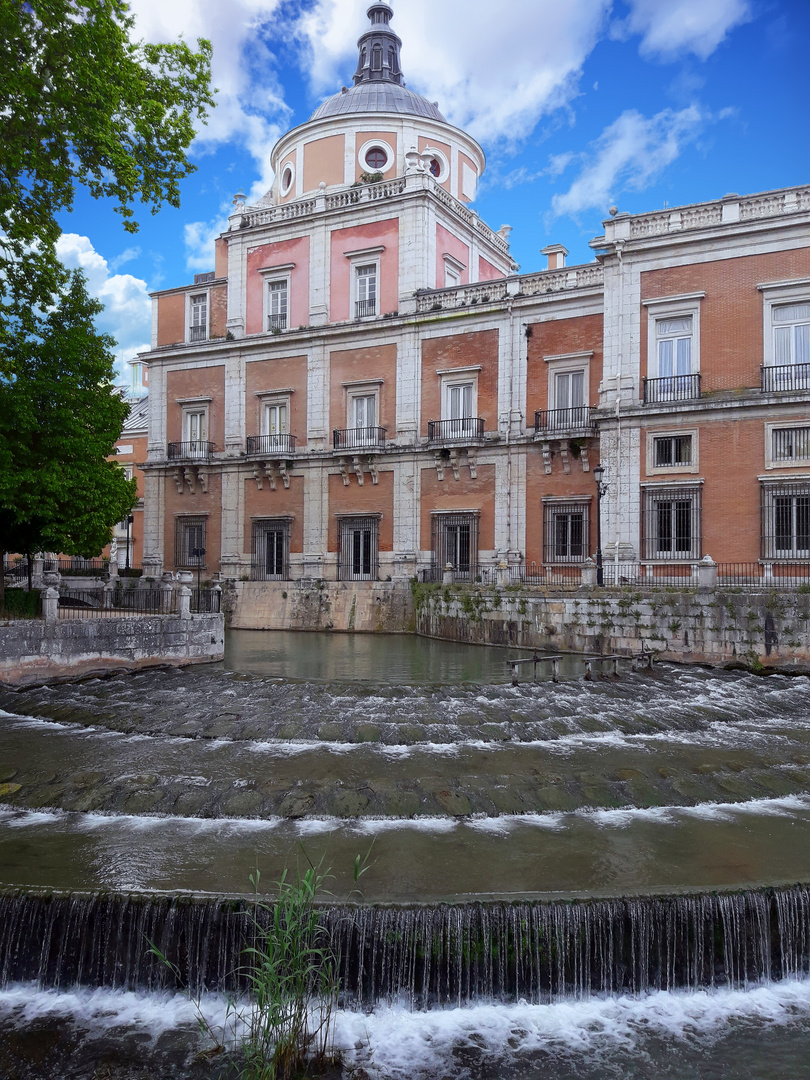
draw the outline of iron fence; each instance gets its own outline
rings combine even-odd
[[[195,614],[218,614],[221,610],[221,593],[219,589],[204,588],[200,587],[191,590],[190,611]]]
[[[290,455],[295,453],[296,445],[296,437],[288,434],[276,434],[274,435],[248,436],[246,442],[246,452],[248,456],[257,455]]]
[[[533,562],[510,565],[507,571],[509,584],[524,584],[541,587],[553,586],[557,587],[576,588],[582,584],[582,572],[581,565],[566,564],[554,565],[543,565]]]
[[[268,330],[273,331],[273,330],[280,331],[287,329],[287,313],[282,314],[268,315]]]
[[[95,559],[88,559],[77,557],[61,558],[55,560],[45,560],[43,569],[47,572],[57,571],[64,577],[102,577],[109,573],[110,564],[109,560]]]
[[[70,619],[117,617],[124,615],[134,615],[143,616],[169,614],[177,611],[176,593],[159,589],[123,588],[88,590],[68,589],[60,589],[59,602],[59,617]]]
[[[428,441],[457,441],[461,440],[474,441],[482,441],[484,437],[485,420],[483,418],[466,417],[460,418],[434,421],[428,421]]]
[[[340,519],[339,527],[338,580],[344,581],[377,580],[379,573],[379,517],[357,517]]]
[[[676,375],[653,379],[643,378],[643,400],[645,404],[652,404],[695,399],[701,398],[701,374],[689,374],[687,375]]]
[[[192,441],[174,442],[168,443],[167,456],[169,461],[210,461],[214,452],[214,442],[199,440],[190,440]]]
[[[358,427],[347,429],[333,429],[333,449],[338,450],[359,450],[371,448],[384,448],[386,439],[386,428],[372,426],[370,427]]]
[[[590,434],[595,433],[596,427],[593,417],[594,408],[586,406],[546,411],[542,410],[535,412],[535,433],[576,433]]]
[[[810,363],[803,363],[799,364],[777,365],[762,366],[761,371],[761,388],[763,392],[782,392],[801,391],[810,389]]]
[[[251,552],[251,580],[257,581],[289,579],[289,538],[290,522],[282,519],[253,522]]]
[[[717,563],[717,586],[722,587],[774,588],[792,590],[803,588],[810,590],[810,562],[783,563],[779,562],[744,562],[740,563]]]
[[[357,319],[376,315],[377,306],[376,305],[376,299],[370,299],[368,300],[364,300],[356,301],[355,309]]]

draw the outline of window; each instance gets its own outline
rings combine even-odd
[[[805,464],[810,461],[810,426],[803,427],[775,428],[770,429],[771,443],[771,456],[769,464],[772,465],[800,463]]]
[[[207,409],[186,409],[184,413],[184,456],[193,457],[207,458],[209,449],[207,438]]]
[[[674,468],[690,466],[692,462],[692,435],[683,436],[667,436],[654,438],[654,467],[659,468]]]
[[[585,502],[570,502],[546,503],[544,507],[545,526],[544,545],[544,561],[548,563],[582,563],[589,555],[589,505]]]
[[[701,489],[696,486],[673,488],[646,488],[644,493],[643,534],[643,557],[648,560],[698,560],[701,556]]]
[[[762,554],[764,558],[777,559],[810,559],[810,479],[797,484],[763,484],[762,489]]]
[[[382,71],[382,49],[379,45],[372,48],[372,69],[375,71]]]
[[[288,417],[289,410],[287,401],[266,403],[263,410],[262,435],[266,437],[266,445],[265,449],[269,452],[286,450],[287,439],[285,437],[289,434]]]
[[[251,580],[286,580],[289,576],[289,531],[290,525],[288,519],[254,521],[252,531],[251,562]]]
[[[461,282],[460,272],[454,267],[447,263],[445,263],[445,275],[444,288],[458,288]]]
[[[360,318],[375,315],[377,310],[377,289],[378,267],[375,263],[357,266],[355,271],[356,283],[356,317]]]
[[[694,399],[700,397],[700,358],[699,354],[700,302],[706,294],[696,293],[648,299],[641,302],[648,308],[647,377],[644,381],[644,403],[652,403]]]
[[[438,179],[442,172],[441,162],[434,156],[430,161],[429,170],[432,176]]]
[[[293,186],[295,178],[295,170],[292,162],[288,162],[283,168],[281,180],[281,193],[282,197],[288,196]]]
[[[582,352],[543,357],[548,366],[548,407],[549,415],[546,420],[547,426],[551,429],[565,430],[589,426],[590,414],[588,408],[589,392],[589,366],[592,352]]]
[[[269,281],[267,286],[268,292],[267,300],[268,306],[268,330],[283,330],[287,328],[288,322],[288,308],[289,284],[287,279]]]
[[[208,293],[193,295],[189,297],[189,342],[205,341],[208,337]]]
[[[436,147],[427,145],[421,153],[421,158],[423,165],[431,176],[439,183],[444,183],[449,179],[450,173],[450,168],[447,156],[443,151]]]
[[[691,315],[679,318],[665,319],[656,319],[657,378],[668,378],[691,374],[692,340],[693,321]]]
[[[585,386],[585,374],[584,370],[575,371],[571,371],[555,373],[554,378],[554,406],[556,410],[570,410],[582,408],[585,404],[584,390]]]
[[[205,568],[206,526],[206,517],[178,517],[176,521],[175,542],[175,568]]]
[[[773,352],[775,366],[786,365],[810,364],[810,302],[795,304],[774,306],[772,310],[774,347]]]
[[[377,139],[363,143],[358,149],[357,160],[362,171],[374,173],[387,173],[395,164],[395,154],[391,145],[385,141]]]
[[[339,580],[376,580],[379,572],[379,554],[378,549],[379,517],[360,517],[339,519],[339,543],[338,574]]]
[[[478,513],[468,512],[466,513],[435,513],[432,517],[432,558],[435,568],[442,570],[449,565],[458,577],[467,577],[472,578],[477,574],[479,517]]]

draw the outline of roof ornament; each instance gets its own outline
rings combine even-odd
[[[367,12],[370,22],[370,27],[358,40],[359,57],[357,70],[354,76],[354,85],[371,82],[404,85],[400,60],[401,40],[391,28],[390,23],[393,13],[389,4],[383,0],[378,0],[369,6]]]

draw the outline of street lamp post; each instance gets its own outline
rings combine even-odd
[[[131,514],[126,516],[126,544],[125,567],[126,572],[128,573],[130,569],[130,529],[134,522],[134,516]]]
[[[197,603],[199,606],[201,591],[201,573],[202,561],[206,553],[206,548],[194,548],[191,553],[193,557],[197,560]]]
[[[597,540],[596,555],[596,567],[597,565],[596,578],[597,586],[604,586],[604,581],[603,560],[601,540],[601,501],[607,490],[607,485],[603,484],[604,468],[600,463],[593,468],[593,474],[597,489],[596,539]]]

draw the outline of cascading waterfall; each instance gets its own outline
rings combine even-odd
[[[799,886],[730,893],[557,902],[500,902],[414,907],[323,907],[322,916],[339,951],[344,1003],[355,1007],[406,998],[414,1008],[524,999],[538,1003],[599,995],[711,987],[746,988],[764,981],[794,978],[810,972],[810,887]],[[224,990],[238,987],[249,926],[245,901],[107,894],[55,896],[16,892],[0,895],[0,988],[16,982],[36,982],[41,988],[100,987],[133,990],[173,989],[176,979],[148,950],[151,941],[180,969],[183,984],[194,990]]]

